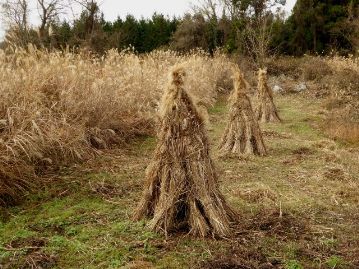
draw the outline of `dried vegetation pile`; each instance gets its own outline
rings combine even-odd
[[[178,68],[173,71],[170,83],[164,95],[161,105],[161,125],[156,149],[151,163],[148,169],[145,189],[136,214],[135,218],[151,217],[150,227],[155,231],[167,233],[178,231],[184,231],[196,236],[205,236],[210,235],[223,237],[230,235],[230,222],[235,220],[235,215],[228,206],[219,190],[217,174],[209,153],[209,144],[204,124],[204,120],[192,98],[184,84],[185,74],[183,68]]]
[[[276,106],[274,102],[273,92],[271,88],[269,87],[267,79],[267,70],[264,70],[260,69],[258,75],[258,103],[256,111],[256,115],[258,120],[262,122],[279,122],[281,121],[278,114]]]
[[[225,154],[235,154],[240,155],[244,154],[266,155],[266,148],[264,144],[262,133],[252,108],[252,104],[248,95],[248,91],[249,85],[239,68],[233,68],[234,84],[234,90],[229,100],[230,106],[229,119],[220,144],[220,150]]]

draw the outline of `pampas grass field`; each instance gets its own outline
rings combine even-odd
[[[30,46],[28,50],[17,49],[10,53],[0,52],[0,101],[1,105],[0,124],[1,131],[0,136],[0,204],[15,203],[24,192],[36,183],[38,177],[48,168],[54,168],[85,160],[96,154],[98,149],[110,148],[125,143],[134,136],[152,134],[155,130],[156,111],[167,79],[169,67],[182,62],[188,71],[187,85],[204,110],[212,105],[222,82],[228,75],[229,66],[224,56],[219,54],[213,58],[200,51],[181,56],[173,52],[156,51],[144,56],[139,56],[130,51],[117,52],[109,50],[104,57],[99,58],[87,53],[55,52],[42,52]]]
[[[121,52],[110,50],[103,56],[94,55],[86,51],[43,51],[30,46],[26,49],[0,50],[0,268],[281,268],[290,269],[313,268],[358,268],[359,172],[359,115],[359,66],[355,58],[305,56],[301,58],[285,57],[267,59],[268,87],[281,84],[283,92],[273,92],[273,101],[283,122],[259,122],[267,152],[266,156],[223,156],[218,149],[231,111],[227,101],[233,89],[232,73],[233,63],[239,66],[246,81],[246,92],[254,110],[258,107],[257,92],[258,71],[243,57],[225,55],[218,51],[212,56],[198,50],[185,54],[168,51],[160,51],[139,55],[129,49]],[[168,85],[170,70],[178,64],[187,73],[182,85],[191,97],[190,113],[197,108],[204,120],[194,122],[203,136],[190,132],[177,140],[198,147],[205,142],[205,156],[211,163],[208,169],[191,170],[178,159],[175,165],[181,169],[184,180],[181,189],[191,184],[193,193],[203,193],[203,189],[187,179],[189,171],[196,171],[198,178],[208,178],[206,171],[214,171],[220,182],[212,184],[238,215],[239,220],[226,238],[194,238],[185,233],[167,236],[149,229],[147,220],[132,221],[132,217],[141,198],[146,177],[145,170],[156,155],[172,156],[172,149],[179,148],[188,156],[187,149],[167,138],[167,131],[176,128],[160,128],[159,122],[178,118],[168,106],[166,115],[160,111],[161,98]],[[204,205],[211,208],[212,204],[201,201],[203,205],[196,204],[197,212],[195,216],[206,221]],[[171,174],[169,158],[163,158],[157,170]],[[181,121],[187,123],[194,117],[186,112],[176,126],[182,128]],[[303,93],[294,90],[298,83],[305,83],[307,88]],[[193,163],[200,163],[200,158],[191,155]],[[184,105],[174,98],[170,105]],[[187,208],[196,197],[185,200]],[[168,177],[158,172],[164,183]],[[175,215],[175,221],[188,217]],[[163,223],[182,224],[169,222],[164,216]]]

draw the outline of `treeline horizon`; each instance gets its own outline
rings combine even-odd
[[[286,17],[284,11],[278,9],[274,12],[272,7],[281,1],[275,0],[273,5],[269,5],[270,0],[232,0],[232,2],[240,2],[240,5],[231,7],[232,9],[237,8],[233,14],[211,12],[210,6],[205,6],[197,9],[191,14],[186,14],[181,17],[170,17],[155,12],[151,18],[136,19],[133,15],[128,15],[123,19],[119,17],[114,21],[107,21],[96,2],[92,1],[86,2],[86,8],[82,11],[81,15],[72,22],[56,18],[42,25],[36,30],[26,27],[11,27],[6,31],[5,40],[1,45],[2,49],[12,45],[25,46],[30,43],[36,46],[51,49],[61,49],[67,47],[88,49],[96,53],[101,54],[110,49],[122,50],[131,47],[136,53],[146,53],[158,49],[170,49],[185,52],[198,48],[212,54],[218,47],[226,52],[246,54],[259,60],[273,54],[300,56],[304,54],[319,54],[323,55],[335,52],[345,55],[358,53],[359,43],[359,0],[328,1],[324,0],[297,0],[290,16]]]

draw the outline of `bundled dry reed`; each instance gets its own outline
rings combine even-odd
[[[223,63],[223,60],[212,59],[200,53],[181,56],[173,52],[156,51],[147,55],[136,55],[130,51],[118,52],[111,50],[102,58],[95,57],[88,53],[73,53],[67,50],[51,52],[41,51],[29,46],[28,50],[18,49],[6,52],[0,51],[0,204],[9,204],[9,200],[17,200],[28,188],[36,183],[42,171],[56,166],[67,165],[89,158],[100,149],[120,145],[136,135],[153,133],[153,124],[168,70],[177,63],[186,62],[190,72],[189,78],[194,95],[207,106],[212,104],[216,94],[216,81],[222,74],[214,72],[217,62]]]
[[[258,75],[258,105],[256,111],[256,115],[258,120],[262,122],[280,122],[281,120],[278,114],[277,109],[274,103],[273,97],[273,93],[272,89],[268,86],[267,71],[262,69],[260,69]]]
[[[247,94],[248,88],[248,83],[245,79],[240,69],[236,65],[233,69],[234,91],[230,98],[230,106],[229,119],[220,144],[220,151],[225,154],[229,154],[231,153],[239,155],[243,154],[248,155],[253,154],[262,156],[267,154],[264,143],[261,130],[252,108],[251,102]]]
[[[214,165],[209,153],[209,145],[203,120],[192,98],[185,89],[184,82],[185,73],[182,67],[177,67],[172,71],[169,85],[163,97],[160,110],[161,126],[158,139],[158,144],[151,163],[148,168],[146,178],[146,184],[143,195],[134,218],[138,220],[144,217],[152,217],[149,226],[155,231],[169,233],[181,231],[185,231],[192,235],[204,237],[208,235],[223,237],[230,235],[230,223],[236,216],[228,206],[219,190],[218,180]]]

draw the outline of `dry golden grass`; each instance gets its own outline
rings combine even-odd
[[[359,140],[359,123],[348,123],[343,121],[341,122],[330,121],[330,122],[327,128],[327,132],[331,138],[338,139],[342,139],[349,142],[353,143],[357,143]]]
[[[327,132],[331,137],[354,143],[359,142],[359,94],[358,89],[359,85],[359,81],[358,77],[359,73],[359,64],[358,59],[351,57],[347,58],[341,57],[326,58],[327,63],[333,69],[333,74],[329,80],[331,87],[331,93],[326,105],[330,112],[328,119],[329,121],[326,128]]]
[[[325,107],[328,111],[328,120],[324,128],[330,137],[346,141],[355,143],[359,141],[358,131],[359,121],[359,81],[358,77],[359,73],[359,59],[352,56],[347,57],[333,56],[323,57],[305,56],[301,58],[287,57],[282,57],[278,59],[270,59],[268,62],[268,69],[270,74],[277,77],[284,76],[284,88],[292,88],[300,81],[305,81],[309,88],[308,93],[316,98],[326,97]]]
[[[195,51],[187,55],[179,55],[173,52],[156,51],[146,55],[139,56],[128,50],[123,52],[109,51],[104,57],[99,58],[85,52],[76,54],[69,51],[45,52],[30,46],[27,50],[19,49],[9,52],[0,51],[0,192],[0,202],[7,203],[17,200],[30,186],[41,172],[49,168],[72,164],[90,157],[101,149],[124,143],[131,137],[153,132],[159,100],[167,78],[168,70],[175,64],[182,63],[188,71],[188,89],[200,105],[207,107],[211,105],[215,99],[218,86],[229,66],[224,56],[219,54],[213,58],[200,51]]]
[[[326,62],[335,70],[339,72],[345,69],[349,69],[359,72],[359,59],[352,56],[346,57],[335,56],[333,57],[328,57],[326,58]]]

